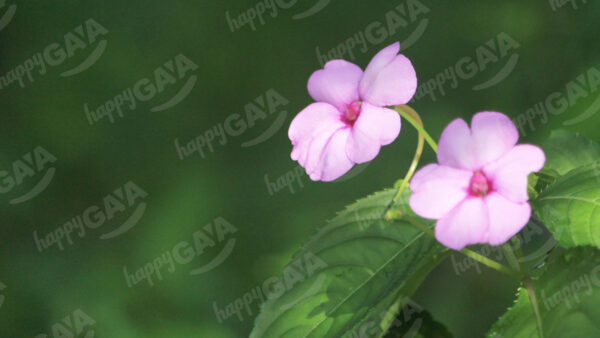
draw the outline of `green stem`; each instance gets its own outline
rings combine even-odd
[[[508,275],[520,279],[521,276],[518,271],[509,268],[493,260],[488,258],[468,249],[464,249],[459,252],[491,268]]]
[[[519,262],[512,249],[508,243],[506,243],[500,246],[509,264],[513,269],[517,270],[521,270]]]
[[[420,119],[417,114],[418,121],[413,114],[413,111],[415,115],[417,113],[413,109],[406,105],[399,105],[393,107],[396,111],[416,129],[425,139],[433,151],[437,153],[437,145],[436,143],[424,128],[422,123],[419,123]]]
[[[404,178],[393,199],[392,203],[396,203],[401,196],[402,192],[408,187],[410,180],[416,171],[419,162],[423,151],[424,145],[424,138],[423,134],[419,132],[418,135],[418,142],[414,157],[409,169]],[[423,124],[418,113],[408,106],[402,107],[411,115],[421,128],[423,128]]]
[[[536,317],[536,323],[538,332],[540,338],[544,338],[543,331],[543,327],[540,313],[534,288],[531,278],[527,274],[521,277],[522,284],[526,287],[534,313]],[[515,256],[515,251],[513,251],[509,244],[505,244],[501,246],[510,265],[515,265],[521,270],[526,270],[521,268],[519,261],[523,261],[523,256],[522,251],[520,246],[517,248]],[[513,240],[515,239],[513,236]]]
[[[530,277],[525,277],[522,281],[526,288],[527,288],[529,297],[535,314],[536,318],[537,327],[539,335],[540,338],[544,338],[542,321],[540,312],[536,297],[535,292],[532,281],[531,281]]]

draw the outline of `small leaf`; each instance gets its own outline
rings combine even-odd
[[[555,130],[545,142],[541,146],[546,155],[546,161],[545,168],[553,170],[563,175],[574,169],[582,166],[600,161],[600,145],[588,139],[584,136],[564,130]]]
[[[271,297],[262,308],[250,337],[336,337],[357,332],[367,326],[372,333],[368,336],[382,336],[388,328],[384,320],[398,300],[411,295],[431,270],[445,258],[447,251],[432,238],[405,221],[394,219],[385,221],[384,216],[390,206],[395,190],[386,190],[361,200],[348,207],[323,228],[294,256],[294,260],[285,268],[278,284],[281,292]],[[407,192],[394,207],[413,215],[407,205]],[[310,258],[312,269],[304,266],[305,256]]]
[[[544,338],[561,337],[600,337],[600,271],[600,250],[590,247],[581,247],[560,252],[554,252],[549,259],[544,272],[540,278],[533,281],[533,287],[541,315]],[[492,338],[508,337],[521,338],[539,337],[537,327],[536,320],[528,292],[525,288],[521,287],[518,292],[518,296],[514,306],[501,316],[486,336]]]
[[[533,203],[537,214],[550,231],[563,247],[569,247],[587,245],[593,245],[600,248],[600,164],[592,164],[572,171],[558,179],[544,190]]]

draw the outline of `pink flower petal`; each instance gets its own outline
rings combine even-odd
[[[440,164],[474,171],[481,170],[483,166],[498,159],[512,148],[516,143],[518,139],[518,132],[513,122],[504,114],[493,112],[482,112],[474,115],[470,129],[465,121],[461,119],[457,119],[451,122],[443,131],[439,142],[438,153],[438,160]]]
[[[499,245],[505,243],[513,236],[519,232],[527,223],[531,215],[531,206],[527,203],[515,203],[510,201],[498,193],[491,193],[484,198],[485,202],[488,208],[489,216],[489,236],[488,240],[490,245]]]
[[[342,60],[334,60],[327,63],[324,68],[313,73],[309,79],[308,84],[308,90],[312,98],[316,101],[329,103],[335,106],[340,112],[344,111],[347,105],[355,101],[359,100],[359,94],[358,89],[359,83],[363,75],[361,68],[349,62]]]
[[[435,229],[436,238],[444,245],[455,250],[461,250],[466,246],[471,244],[488,242],[488,213],[487,208],[482,198],[467,198],[446,215],[437,221]]]
[[[362,99],[378,106],[389,106],[408,103],[416,92],[417,86],[417,79],[415,70],[409,59],[402,55],[397,55],[401,46],[398,42],[385,48],[374,57],[366,69],[363,77],[360,83],[360,95]]]
[[[529,198],[527,190],[528,182],[528,175],[533,172],[536,172],[542,169],[545,162],[545,156],[543,151],[537,146],[522,144],[514,147],[507,153],[497,160],[485,166],[483,170],[487,177],[491,180],[493,190],[499,193],[513,202],[518,203],[526,202]]]
[[[443,130],[438,146],[437,156],[439,164],[456,168],[469,170],[473,171],[477,169],[478,163],[475,148],[469,127],[465,121],[461,119],[455,119]]]
[[[351,168],[353,164],[347,157],[345,153],[345,148],[349,134],[349,128],[344,127],[334,130],[325,130],[321,133],[314,136],[308,147],[305,158],[302,164],[310,178],[314,181],[327,180],[333,180],[341,176]]]
[[[471,124],[472,136],[476,148],[478,163],[480,165],[484,165],[497,159],[510,150],[517,143],[519,136],[517,128],[511,120],[505,114],[494,112],[482,112],[474,115]]]
[[[401,123],[398,113],[391,109],[378,107],[364,101],[361,106],[361,111],[359,116],[352,127],[352,131],[347,145],[346,152],[349,159],[356,163],[363,163],[373,160],[377,155],[382,145],[386,145],[394,141],[400,133]]]
[[[341,119],[341,113],[332,105],[325,103],[313,103],[300,112],[291,123],[288,131],[288,135],[294,147],[291,156],[293,160],[299,161],[301,165],[304,165],[309,145],[313,138],[313,135],[322,133],[324,131],[334,131],[345,125]]]
[[[324,149],[317,165],[312,174],[310,175],[312,180],[321,180],[327,182],[332,181],[342,176],[350,170],[354,165],[354,163],[348,159],[345,151],[347,142],[350,134],[350,128],[344,128],[335,132]]]
[[[461,170],[435,164],[429,164],[418,171],[414,176],[410,183],[410,187],[413,193],[410,198],[409,204],[412,210],[418,215],[425,218],[434,219],[438,219],[444,216],[468,196],[467,190],[472,173],[469,171]]]
[[[400,42],[396,42],[380,50],[372,59],[366,68],[364,77],[369,78],[373,78],[377,77],[378,73],[390,63],[391,63],[398,54],[400,50]],[[368,78],[366,82],[370,82]]]

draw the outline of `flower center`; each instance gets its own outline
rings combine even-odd
[[[344,122],[352,126],[360,114],[362,101],[354,101],[346,107],[343,118],[344,118]]]
[[[482,171],[476,171],[472,177],[469,184],[469,191],[470,195],[477,197],[483,197],[487,195],[490,191],[492,187],[491,188],[491,183]]]

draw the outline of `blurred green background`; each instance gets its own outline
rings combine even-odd
[[[378,50],[396,41],[411,43],[401,51],[413,61],[421,85],[465,57],[486,57],[471,79],[459,79],[456,88],[445,82],[445,95],[426,96],[409,104],[420,113],[430,133],[437,138],[445,125],[457,116],[469,119],[476,111],[497,110],[516,118],[554,93],[583,88],[561,113],[536,116],[523,127],[521,141],[536,142],[593,106],[600,93],[585,75],[577,88],[571,84],[579,76],[600,65],[600,3],[575,0],[559,7],[552,1],[334,1],[279,1],[277,16],[269,8],[261,21],[255,19],[255,31],[248,24],[232,32],[228,20],[257,7],[258,1],[140,1],[5,1],[0,9],[0,46],[1,106],[0,141],[0,211],[0,337],[70,334],[82,336],[92,331],[99,337],[247,337],[260,306],[255,300],[239,317],[218,318],[214,308],[222,309],[280,272],[291,256],[325,220],[356,199],[389,186],[404,175],[416,143],[416,132],[405,122],[400,137],[365,168],[337,183],[314,183],[305,174],[295,176],[291,186],[277,191],[268,184],[295,173],[286,129],[294,115],[311,102],[305,86],[309,75],[322,66],[317,57],[371,27],[378,27],[377,36],[343,57],[364,67]],[[479,337],[512,304],[517,282],[486,268],[457,274],[450,259],[435,270],[413,299],[458,337]],[[274,113],[262,108],[248,127],[221,143],[215,138],[212,152],[204,147],[204,158],[197,153],[181,160],[174,141],[181,146],[230,119],[247,121],[245,107],[257,98],[268,99],[267,92],[279,94],[287,104],[278,106]],[[62,251],[56,244],[40,251],[33,236],[46,236],[95,205],[103,209],[106,195],[119,211],[95,229],[86,227],[84,236],[71,232],[72,245],[64,238]],[[148,101],[138,101],[136,108],[122,107],[123,115],[89,124],[84,106],[94,109],[145,78],[156,84],[155,73],[161,88]],[[129,286],[123,269],[131,274],[184,241],[192,247],[199,230],[203,232],[206,248],[190,254],[190,262],[161,268],[162,278]],[[45,75],[33,70],[33,82],[23,77],[24,89],[16,81],[6,85],[9,73],[56,42],[68,54],[57,66],[48,65]],[[146,203],[141,219],[129,230],[111,239],[100,238],[125,223],[139,203]],[[56,168],[51,182],[38,196],[21,203],[9,203],[33,189],[50,167]],[[600,142],[597,114],[582,122],[566,126]],[[104,39],[107,47],[89,69],[69,77],[60,74],[84,62]],[[112,192],[130,181],[148,194],[130,206],[120,192]],[[175,97],[192,75],[198,80],[180,103],[160,112],[151,109]],[[39,171],[27,156],[39,146],[57,158]],[[168,61],[181,54],[198,66],[181,77]],[[210,223],[222,217],[237,231],[220,238]],[[231,252],[222,263],[202,274],[189,274],[219,258],[231,241]],[[496,41],[503,32],[520,45],[503,54]],[[91,18],[108,31],[90,39],[84,23]],[[488,89],[472,90],[498,73],[507,77]],[[254,146],[244,146],[273,127],[274,134]],[[513,71],[502,68],[515,53],[519,59]],[[297,17],[317,4],[325,6],[306,18]],[[21,183],[10,187],[10,177],[24,176]],[[423,163],[434,161],[434,154],[427,150]]]

